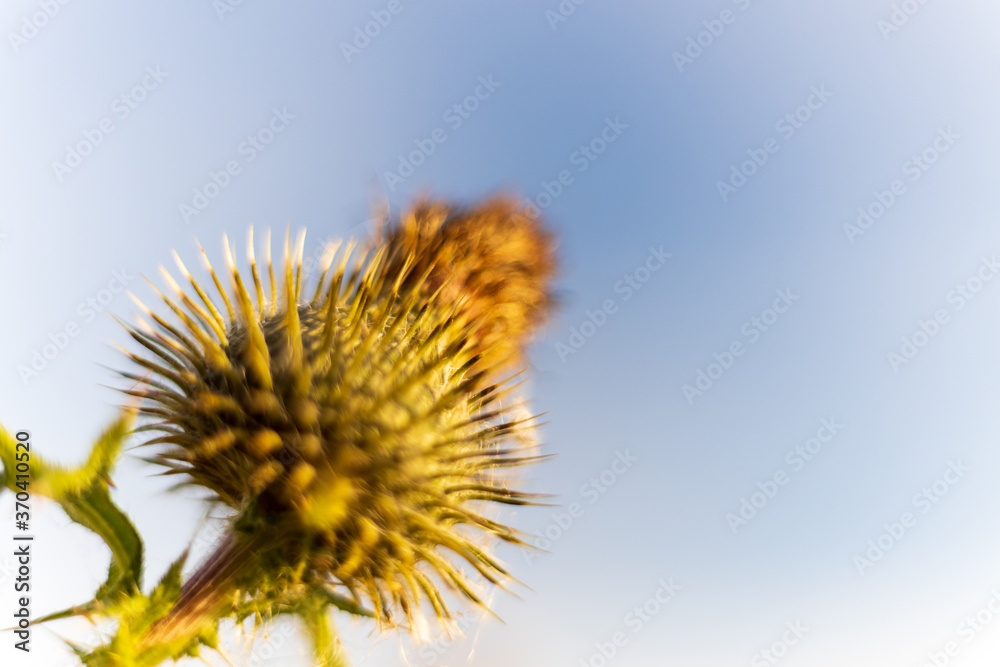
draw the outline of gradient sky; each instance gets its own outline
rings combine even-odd
[[[954,641],[949,665],[994,665],[1000,656],[1000,619],[970,632],[967,617],[993,618],[987,605],[1000,585],[1000,384],[1000,277],[984,281],[1000,253],[1000,91],[999,5],[984,0],[828,3],[750,0],[672,3],[630,1],[453,3],[401,0],[391,21],[357,53],[344,48],[388,3],[176,2],[162,5],[8,0],[0,11],[0,308],[0,424],[31,431],[36,448],[51,459],[77,462],[115,411],[117,379],[99,364],[121,367],[124,334],[111,315],[132,321],[137,310],[125,295],[106,293],[118,271],[145,301],[174,247],[190,265],[197,264],[196,237],[219,260],[223,232],[244,252],[247,226],[308,228],[307,254],[331,238],[365,233],[370,204],[386,199],[396,212],[426,193],[468,202],[501,190],[536,199],[560,240],[559,312],[533,350],[532,408],[548,413],[540,439],[557,458],[527,472],[526,489],[559,494],[560,508],[526,508],[505,517],[522,530],[555,537],[545,555],[499,551],[523,585],[490,598],[502,622],[468,616],[468,639],[417,647],[395,636],[378,640],[370,624],[341,619],[342,635],[357,666],[409,665],[601,666],[600,646],[624,638],[607,665],[626,667],[769,665],[919,667]],[[33,613],[40,614],[86,600],[105,576],[106,551],[97,539],[36,499]],[[151,468],[130,458],[116,472],[117,497],[148,542],[147,580],[155,581],[200,526],[204,511],[193,498],[168,495]],[[36,631],[30,660],[0,640],[3,664],[73,665],[58,637],[89,641],[87,623],[67,620]],[[252,664],[309,665],[298,630],[280,622],[257,646]],[[777,474],[785,482],[735,533],[727,517]],[[197,216],[181,212],[230,160],[240,169]],[[79,331],[36,377],[21,377],[36,352],[73,324]],[[914,519],[879,561],[864,567],[855,560],[908,512]],[[402,183],[387,174],[438,129],[444,139]],[[103,124],[114,129],[70,172],[53,165]],[[10,560],[0,556],[0,626],[10,626],[13,599]],[[793,462],[826,419],[843,425],[810,461]],[[243,143],[277,114],[287,119],[272,143],[252,152]],[[935,332],[906,364],[891,363],[922,325]],[[844,228],[880,199],[891,204],[862,234]],[[723,199],[718,185],[742,167],[753,174]],[[4,495],[0,539],[9,540],[14,508]],[[743,347],[728,369],[709,368],[736,341]],[[759,653],[786,639],[797,640],[776,663]],[[709,388],[687,400],[700,371],[717,375]],[[251,664],[251,652],[229,637],[235,663]],[[467,118],[446,113],[479,89]],[[768,313],[780,290],[794,299],[783,314]],[[667,603],[655,601],[661,581],[681,587]],[[601,474],[627,454],[636,460],[624,472]],[[648,274],[650,247],[671,256]],[[104,313],[90,315],[86,301],[108,298]],[[634,607],[658,610],[638,623]],[[577,502],[577,517],[555,517]],[[927,487],[937,502],[914,500]]]

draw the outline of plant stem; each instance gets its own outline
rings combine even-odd
[[[304,622],[312,643],[315,657],[319,661],[316,667],[350,667],[350,662],[346,654],[329,617],[329,607],[323,603],[316,604],[314,599],[314,603],[309,605],[302,615]]]
[[[152,624],[136,642],[136,667],[152,667],[168,660],[179,658],[202,631],[212,629],[236,590],[240,578],[260,565],[260,554],[270,543],[262,537],[230,532],[215,551],[183,585],[178,600],[164,616]],[[329,617],[329,606],[316,598],[310,598],[300,612],[312,641],[319,667],[350,667],[350,663]]]
[[[217,619],[220,609],[233,592],[237,578],[257,563],[259,549],[263,546],[258,539],[230,533],[211,556],[183,585],[179,599],[166,616],[155,622],[139,640],[137,649],[144,657],[147,651],[158,653],[155,648],[166,644],[174,645],[192,640]]]

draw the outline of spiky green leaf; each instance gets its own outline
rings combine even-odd
[[[109,488],[110,474],[121,453],[125,439],[131,429],[135,413],[127,409],[103,432],[93,446],[86,462],[79,467],[69,468],[50,463],[33,451],[30,455],[29,493],[50,498],[58,503],[70,519],[100,536],[111,551],[108,577],[91,602],[49,615],[35,622],[98,611],[122,601],[142,588],[143,543],[131,520],[111,499]],[[0,460],[4,467],[0,483],[3,487],[17,493],[16,476],[12,473],[16,468],[17,440],[0,426]]]

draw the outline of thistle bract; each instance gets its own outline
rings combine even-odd
[[[188,290],[163,271],[174,293],[162,297],[172,316],[164,317],[146,309],[150,321],[128,332],[146,351],[130,355],[143,372],[124,374],[139,384],[129,392],[144,398],[141,410],[152,421],[141,428],[160,433],[147,444],[162,446],[152,460],[232,509],[234,534],[252,534],[268,577],[243,575],[240,584],[247,595],[275,594],[295,583],[346,593],[359,605],[371,606],[382,620],[394,622],[396,608],[408,619],[426,601],[439,617],[449,617],[440,585],[482,605],[466,573],[466,564],[492,583],[502,583],[508,574],[484,547],[489,536],[521,544],[516,532],[486,515],[489,503],[524,504],[532,497],[511,488],[505,469],[538,459],[519,438],[531,421],[512,417],[501,372],[514,361],[547,309],[553,264],[551,243],[537,221],[518,212],[511,202],[497,199],[478,209],[457,212],[442,204],[421,204],[378,242],[355,253],[351,244],[328,256],[316,285],[306,286],[302,266],[304,234],[286,252],[276,278],[268,247],[266,267],[258,267],[250,234],[248,278],[239,272],[229,243],[225,240],[226,271],[220,276],[205,259],[212,285],[202,286],[175,256]]]

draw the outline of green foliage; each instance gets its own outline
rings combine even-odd
[[[105,610],[128,599],[141,589],[143,568],[143,543],[131,520],[111,499],[109,487],[110,474],[121,452],[134,420],[134,411],[125,411],[102,433],[93,446],[87,461],[75,469],[48,463],[35,452],[31,451],[29,493],[44,496],[57,502],[71,519],[101,537],[112,552],[107,579],[90,602],[41,618],[38,622],[74,615],[84,615]],[[15,492],[19,490],[14,483],[16,439],[0,426],[0,460],[5,468],[0,480],[3,487]]]

